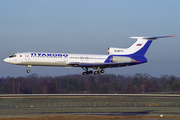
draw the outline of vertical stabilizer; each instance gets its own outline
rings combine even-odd
[[[155,40],[159,38],[173,37],[175,36],[159,36],[157,37],[131,37],[129,38],[137,39],[137,41],[131,46],[127,49],[130,53],[131,51],[131,54],[134,54],[140,56],[144,56],[152,42],[152,40]]]
[[[160,38],[173,37],[175,36],[159,36],[157,37],[131,37],[129,38],[137,39],[137,41],[132,45],[128,48],[109,48],[108,51],[109,55],[110,55],[108,59],[112,56],[124,56],[132,58],[136,60],[136,61],[147,62],[147,60],[144,56],[152,42],[154,40]],[[110,61],[111,60],[106,60],[106,62]]]

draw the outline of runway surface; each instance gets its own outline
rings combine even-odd
[[[58,120],[60,115],[64,117],[70,116],[75,119],[75,116],[80,116],[80,120],[90,116],[100,116],[95,118],[100,119],[98,118],[104,117],[101,119],[107,118],[111,119],[116,118],[129,118],[129,116],[135,116],[129,119],[142,119],[146,118],[159,119],[162,114],[163,118],[170,119],[174,118],[179,119],[180,117],[180,95],[174,94],[0,94],[0,118],[8,118],[10,117],[15,119],[18,117],[22,118],[23,117],[31,118],[34,117],[39,117],[45,118],[54,119],[53,116],[55,116]],[[38,118],[36,119],[42,119]]]
[[[33,97],[40,96],[124,96],[129,97],[127,96],[134,97],[180,97],[180,94],[0,94],[0,97],[29,97],[33,96],[31,97],[35,96]]]

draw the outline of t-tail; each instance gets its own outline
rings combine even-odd
[[[153,40],[155,40],[159,38],[173,37],[175,36],[159,36],[155,37],[131,37],[129,38],[137,39],[137,40],[133,45],[128,48],[124,49],[125,48],[108,48],[109,57],[108,58],[105,62],[113,62],[113,60],[115,61],[115,57],[117,59],[119,56],[119,59],[123,59],[125,63],[126,62],[133,62],[137,64],[138,63],[143,63],[147,62],[147,60],[144,56],[147,51]],[[117,60],[116,61],[120,62],[122,62]]]

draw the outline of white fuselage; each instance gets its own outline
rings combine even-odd
[[[26,53],[19,53],[13,54],[16,56],[11,56],[3,60],[5,61],[5,62],[13,64],[22,65],[42,66],[59,66],[70,67],[72,66],[71,63],[73,64],[76,63],[105,63],[103,62],[107,59],[108,55],[102,55],[84,54],[76,54],[58,53],[51,53],[33,52],[28,52]]]

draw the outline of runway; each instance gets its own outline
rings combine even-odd
[[[180,116],[180,95],[174,94],[0,94],[0,119],[3,117],[8,118],[9,116],[14,117],[28,117],[43,116],[41,117],[49,116],[47,117],[54,116],[58,117],[61,116],[69,116],[73,117],[78,115],[82,118],[86,116],[98,116],[97,118],[104,116],[104,118],[113,116],[121,118],[122,117],[128,118],[130,116],[135,116],[131,119],[141,116],[144,118],[158,118],[162,113],[165,118],[171,117],[175,118]]]
[[[58,97],[63,96],[120,96],[124,97],[122,96],[127,97],[180,97],[180,94],[0,94],[0,96],[1,98],[6,97],[38,97],[36,96],[44,97],[42,96],[47,97],[52,97],[55,96],[53,97],[57,96],[56,97],[60,96]]]

